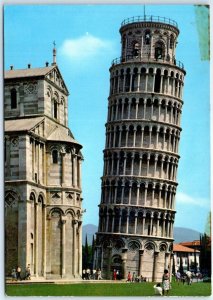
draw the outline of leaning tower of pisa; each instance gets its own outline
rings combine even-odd
[[[175,198],[177,186],[177,170],[179,158],[178,151],[181,130],[180,123],[183,102],[182,97],[185,71],[182,63],[176,60],[176,48],[179,31],[177,23],[171,19],[151,16],[129,18],[123,21],[120,28],[121,40],[121,57],[113,61],[110,70],[110,92],[108,100],[108,116],[106,126],[106,143],[104,153],[104,168],[102,180],[102,193],[99,208],[99,223],[94,261],[94,266],[101,269],[103,278],[111,279],[113,270],[118,270],[120,278],[126,278],[129,271],[137,276],[141,275],[151,281],[161,280],[163,269],[171,269],[172,263],[173,227],[175,215]]]

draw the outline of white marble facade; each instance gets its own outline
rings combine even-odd
[[[113,269],[119,270],[122,278],[126,278],[129,271],[133,274],[145,277],[150,281],[161,281],[164,269],[171,269],[173,241],[173,227],[175,215],[175,198],[177,186],[177,171],[179,159],[178,149],[181,130],[180,123],[183,102],[182,98],[185,72],[183,64],[176,60],[176,48],[179,31],[176,22],[165,18],[144,16],[127,19],[123,21],[120,28],[121,40],[121,57],[113,61],[110,70],[110,92],[108,100],[108,114],[106,128],[106,141],[104,153],[104,170],[102,180],[102,193],[99,208],[99,226],[97,236],[95,259],[95,268],[101,268],[103,278],[112,278]]]
[[[40,68],[30,68],[19,70],[12,69],[5,72],[4,82],[5,148],[5,254],[5,274],[9,275],[12,269],[21,266],[23,277],[26,266],[30,264],[32,276],[48,279],[55,278],[64,278],[71,279],[80,277],[82,266],[82,203],[81,180],[81,165],[83,158],[81,152],[82,147],[74,138],[68,126],[68,91],[56,63]]]

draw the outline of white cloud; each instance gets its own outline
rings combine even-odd
[[[64,55],[72,61],[79,61],[79,60],[83,61],[91,59],[100,54],[108,52],[113,50],[113,47],[111,42],[107,40],[101,39],[92,35],[87,32],[85,35],[80,37],[76,39],[68,39],[64,41],[60,49],[59,50],[62,55]]]
[[[199,198],[193,197],[181,192],[178,192],[176,196],[176,203],[179,204],[192,205],[201,207],[205,207],[205,208],[210,206],[210,201],[206,198]]]

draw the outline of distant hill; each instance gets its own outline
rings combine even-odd
[[[183,227],[174,227],[174,242],[177,243],[188,241],[198,240],[200,239],[200,235],[201,233],[195,230]]]
[[[199,232],[195,230],[183,227],[174,227],[174,243],[178,243],[187,241],[191,241],[200,239],[200,232]],[[91,245],[93,237],[98,230],[98,227],[95,225],[91,224],[87,224],[83,226],[82,240],[83,246],[85,243],[85,239],[87,233],[88,244]]]
[[[92,245],[93,234],[94,236],[95,234],[98,230],[98,227],[95,225],[91,224],[87,224],[83,226],[82,235],[82,242],[84,246],[85,242],[86,234],[87,236],[88,244],[91,245]]]

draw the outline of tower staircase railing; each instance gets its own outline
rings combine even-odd
[[[169,64],[174,65],[184,70],[184,66],[183,63],[175,59],[169,60],[168,60],[165,58],[146,58],[136,57],[132,55],[129,55],[125,57],[121,57],[113,59],[112,63],[111,64],[112,66],[123,63],[128,62],[134,61],[135,62],[145,62],[143,63],[152,62],[161,62]]]
[[[145,16],[136,16],[129,18],[123,20],[121,24],[121,27],[128,24],[132,23],[143,22],[156,22],[168,24],[173,26],[177,28],[178,28],[178,26],[177,22],[169,18],[157,16],[147,15],[143,15]]]

